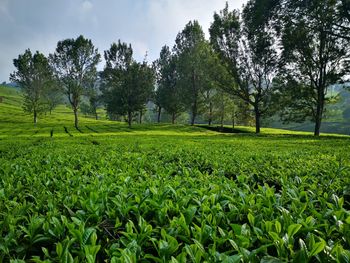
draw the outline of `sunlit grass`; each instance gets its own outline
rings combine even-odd
[[[45,137],[63,138],[70,137],[87,137],[91,136],[100,138],[104,136],[109,138],[113,136],[133,136],[137,135],[142,136],[206,136],[221,135],[226,137],[233,136],[237,136],[237,134],[224,134],[209,130],[203,129],[203,125],[196,126],[164,124],[133,124],[130,129],[125,122],[107,121],[104,109],[98,109],[99,119],[97,120],[93,117],[86,117],[82,114],[79,115],[79,131],[74,126],[74,116],[71,108],[66,105],[59,105],[51,114],[49,113],[39,116],[38,123],[34,125],[30,114],[24,112],[21,106],[22,100],[20,92],[15,89],[0,86],[0,95],[4,98],[2,103],[0,103],[0,139],[8,139],[12,137],[32,138]],[[293,131],[280,129],[262,128],[260,136],[282,136],[286,135],[305,136],[312,136],[310,132]],[[236,126],[235,132],[251,136],[255,136],[255,127]],[[343,135],[327,134],[323,134],[323,136],[347,137]]]

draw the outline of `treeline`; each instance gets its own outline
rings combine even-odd
[[[20,85],[24,94],[24,110],[33,114],[35,124],[38,114],[52,110],[59,102],[60,94],[65,94],[72,108],[75,118],[75,126],[78,127],[78,110],[82,105],[83,98],[88,98],[88,109],[97,116],[96,110],[99,105],[104,105],[110,119],[124,118],[130,126],[134,117],[138,115],[141,121],[147,102],[152,101],[157,107],[158,123],[164,111],[171,116],[172,124],[184,112],[190,112],[190,123],[194,125],[199,114],[211,125],[214,120],[223,124],[228,115],[233,124],[249,122],[252,117],[255,122],[256,132],[260,133],[261,119],[279,115],[284,122],[294,121],[301,122],[308,120],[315,122],[314,134],[319,136],[322,119],[325,113],[327,104],[334,99],[327,94],[330,85],[344,82],[349,75],[350,7],[349,1],[340,0],[249,0],[242,10],[230,10],[228,4],[219,12],[214,14],[213,21],[209,29],[210,39],[206,39],[203,30],[197,21],[190,21],[177,36],[173,47],[164,46],[161,50],[159,58],[151,64],[146,61],[138,62],[134,59],[131,45],[120,41],[112,44],[109,50],[104,51],[105,66],[102,72],[97,72],[97,66],[101,61],[101,56],[91,41],[81,36],[75,39],[68,39],[58,42],[55,52],[46,57],[38,51],[34,54],[28,49],[13,62],[17,70],[9,78]]]

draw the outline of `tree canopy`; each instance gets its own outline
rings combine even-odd
[[[66,95],[73,110],[75,119],[75,127],[78,128],[78,111],[82,96],[86,93],[90,86],[96,81],[97,75],[97,65],[100,61],[100,55],[91,40],[84,38],[82,35],[75,39],[66,39],[58,42],[55,53],[51,54],[50,57],[51,64],[53,68],[57,78],[63,89],[65,94]]]
[[[153,102],[157,108],[157,121],[160,122],[162,112],[169,114],[173,124],[181,115],[192,125],[206,122],[210,125],[217,123],[223,124],[227,116],[245,125],[250,125],[255,121],[256,133],[260,133],[261,126],[270,118],[274,120],[279,116],[282,122],[303,122],[309,120],[315,122],[314,135],[319,135],[328,102],[335,100],[329,95],[328,88],[335,84],[343,84],[349,80],[350,8],[350,0],[248,0],[241,10],[229,10],[228,4],[220,11],[214,13],[213,20],[209,29],[210,39],[206,39],[203,30],[197,20],[189,21],[177,35],[173,47],[163,46],[157,59],[150,66],[146,60],[139,62],[134,59],[132,46],[120,41],[112,44],[104,53],[105,65],[102,72],[97,72],[100,55],[90,39],[80,36],[75,39],[66,39],[58,42],[54,53],[49,55],[49,59],[39,52],[32,54],[29,49],[13,61],[16,69],[10,78],[21,86],[25,93],[24,110],[33,114],[35,123],[38,114],[54,108],[61,100],[61,92],[65,94],[74,113],[76,129],[78,129],[78,110],[83,101],[84,112],[93,113],[97,120],[97,107],[103,104],[110,118],[125,118],[130,126],[138,112],[141,122],[145,109]]]
[[[101,75],[103,84],[103,95],[105,99],[107,112],[120,115],[127,115],[127,119],[129,126],[131,126],[133,115],[137,112],[143,110],[144,106],[150,98],[154,89],[154,73],[152,68],[145,61],[141,63],[135,61],[132,56],[133,52],[131,45],[118,41],[118,43],[113,43],[110,48],[111,49],[105,51],[104,56],[106,61],[106,65]]]
[[[33,114],[33,121],[36,125],[38,115],[43,113],[49,110],[49,92],[53,89],[51,89],[55,84],[53,78],[52,71],[49,65],[48,59],[41,53],[37,50],[33,55],[29,48],[24,53],[18,56],[18,58],[13,60],[16,71],[11,74],[10,80],[18,84],[22,90],[24,99],[23,106],[24,111]]]
[[[281,31],[282,54],[279,84],[282,88],[281,92],[282,96],[283,109],[282,114],[287,120],[302,121],[306,119],[310,119],[315,122],[314,134],[319,135],[323,116],[328,99],[327,94],[329,86],[336,83],[341,82],[348,73],[349,47],[348,49],[349,41],[345,38],[338,36],[339,28],[335,21],[339,20],[338,13],[339,1],[330,0],[294,1],[284,1],[283,9],[279,17],[279,19],[284,26]]]
[[[262,10],[259,1],[252,0],[247,3],[241,16],[237,10],[229,11],[228,3],[220,13],[214,13],[214,20],[210,28],[210,35],[211,43],[216,51],[218,52],[222,61],[234,82],[227,84],[227,78],[221,83],[221,87],[233,95],[238,97],[250,105],[254,110],[256,126],[256,133],[260,133],[261,117],[273,109],[273,101],[274,91],[272,84],[278,68],[278,55],[276,51],[275,40],[273,36],[273,31],[269,26],[269,22],[262,19],[266,17],[261,14]]]
[[[191,111],[191,125],[194,125],[199,110],[203,101],[203,97],[200,95],[211,85],[213,73],[210,70],[214,62],[215,57],[210,46],[208,41],[205,38],[203,30],[197,21],[190,21],[185,27],[177,36],[175,42],[174,50],[177,58],[178,84],[183,95],[183,100],[186,106]]]
[[[157,79],[157,88],[155,93],[156,101],[158,105],[172,116],[172,123],[174,123],[178,115],[184,111],[185,107],[182,99],[183,97],[178,83],[179,79],[177,68],[177,59],[168,46],[163,46],[160,53],[160,57],[155,62],[156,73]]]

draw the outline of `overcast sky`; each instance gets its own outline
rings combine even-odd
[[[198,20],[208,37],[207,30],[212,20],[214,11],[218,11],[224,8],[226,0],[0,0],[0,82],[9,80],[9,74],[15,70],[11,61],[28,48],[34,51],[38,50],[46,55],[53,52],[58,41],[68,38],[75,38],[81,34],[92,40],[95,46],[99,49],[100,53],[109,48],[111,43],[120,39],[133,45],[134,55],[137,60],[142,60],[146,52],[148,52],[148,60],[152,61],[157,58],[161,48],[165,44],[173,46],[175,38],[189,20]],[[230,8],[240,8],[247,0],[228,0]],[[100,66],[102,69],[104,61]]]

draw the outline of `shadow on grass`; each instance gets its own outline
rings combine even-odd
[[[196,125],[197,127],[205,129],[216,132],[219,134],[238,134],[242,136],[257,137],[271,138],[290,139],[296,138],[303,139],[311,139],[316,140],[329,139],[333,139],[350,140],[350,136],[339,135],[329,134],[329,135],[324,133],[317,137],[312,134],[294,134],[288,133],[284,133],[281,129],[281,133],[263,133],[257,134],[253,131],[249,131],[244,129],[234,129],[230,127],[213,126],[203,125]]]
[[[75,127],[77,131],[81,132],[79,133],[84,133],[79,127]]]
[[[201,125],[196,126],[202,128],[203,128],[208,130],[217,132],[221,133],[236,134],[255,134],[255,133],[244,130],[236,129],[228,127],[215,126]]]
[[[100,133],[98,131],[88,126],[85,126],[87,129],[95,133]]]
[[[107,124],[103,126],[107,127],[107,131],[112,132],[133,132],[126,126],[121,126],[120,124],[112,125],[107,125]]]
[[[67,127],[64,126],[65,133],[67,133],[70,137],[74,137],[73,136],[68,130]]]

